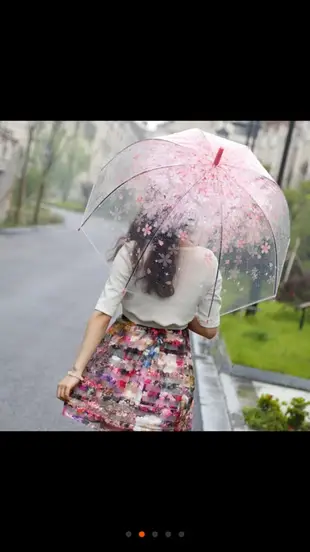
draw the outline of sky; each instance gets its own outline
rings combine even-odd
[[[156,130],[159,125],[164,123],[168,121],[146,121],[148,129],[148,130],[152,131]],[[139,124],[143,123],[143,121],[135,121]]]

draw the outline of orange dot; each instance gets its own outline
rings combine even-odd
[[[139,537],[141,538],[145,537],[145,532],[144,531],[140,531],[139,533]]]

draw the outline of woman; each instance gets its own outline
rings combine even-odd
[[[162,232],[154,219],[140,216],[133,222],[125,239],[119,241],[116,247],[111,273],[89,321],[81,348],[74,365],[58,386],[57,397],[65,402],[63,414],[98,430],[141,431],[187,431],[191,430],[194,390],[194,375],[190,349],[189,330],[209,339],[215,336],[219,325],[221,282],[217,260],[212,251],[191,245],[184,227],[176,225]],[[111,320],[121,303],[124,314],[108,329]],[[150,229],[158,228],[150,246]]]

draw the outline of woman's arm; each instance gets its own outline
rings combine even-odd
[[[189,330],[205,338],[210,339],[214,338],[217,334],[218,330],[218,327],[212,328],[208,328],[201,326],[196,316],[190,323],[188,326]]]
[[[64,401],[69,401],[71,392],[78,384],[87,364],[98,346],[104,337],[111,319],[111,317],[101,312],[95,311],[89,319],[83,341],[79,352],[77,358],[71,371],[73,375],[68,375],[63,378],[58,385],[57,392],[57,397]]]
[[[111,316],[109,316],[104,313],[98,311],[94,311],[87,324],[85,335],[73,368],[72,369],[78,376],[82,376],[87,364],[98,346],[104,337],[111,319]]]
[[[57,393],[58,398],[62,400],[69,401],[71,391],[77,386],[88,363],[96,349],[104,337],[111,319],[115,314],[122,300],[127,282],[131,274],[132,269],[128,247],[124,246],[118,253],[113,263],[110,274],[103,291],[95,307],[95,311],[90,318],[88,322],[84,338],[78,355],[73,367],[70,371],[72,375],[68,375],[59,383]]]

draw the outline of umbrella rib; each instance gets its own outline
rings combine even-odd
[[[164,218],[159,227],[156,231],[154,235],[147,244],[144,248],[138,260],[130,277],[127,282],[126,287],[127,287],[136,271],[141,260],[145,252],[149,246],[151,242],[153,242],[155,238],[163,224],[171,215],[171,214],[179,204],[184,198],[194,187],[197,184],[201,181],[204,176],[204,174],[199,180],[192,185],[190,189],[185,192],[183,196],[179,199],[171,210],[168,216],[169,217]]]
[[[148,138],[141,141],[145,142],[153,142],[151,141],[163,142],[171,144],[175,147],[179,147],[185,149],[191,149],[195,151],[194,149],[182,144],[178,144],[172,141],[170,141],[164,138],[158,138]],[[117,155],[111,158],[102,168],[99,173],[99,175],[111,164],[114,159],[123,153],[130,148],[135,146],[136,144],[140,144],[141,140],[132,143],[125,147],[117,153]],[[79,231],[81,228],[89,218],[101,204],[99,204],[95,209],[84,222],[82,218],[82,221],[81,226],[79,227]],[[91,194],[86,206],[86,210],[95,186],[96,184],[93,187]]]
[[[263,214],[268,224],[271,231],[274,243],[275,250],[276,272],[275,282],[274,289],[274,295],[275,297],[276,293],[278,274],[278,256],[277,245],[273,229],[269,220],[269,219],[263,209],[249,191],[245,188],[239,184],[234,176],[227,173],[227,176],[234,179],[236,186],[240,189],[246,192],[254,203],[255,203]]]
[[[240,171],[240,169],[245,172],[247,171],[251,173],[257,174],[257,178],[259,179],[262,178],[269,181],[271,183],[275,185],[277,185],[276,181],[270,176],[272,175],[266,176],[259,176],[259,174],[258,170],[250,168],[245,167],[241,167],[241,168],[236,165],[229,163],[222,162],[221,165],[222,168],[226,167],[228,169],[235,169]]]
[[[275,294],[276,285],[278,273],[278,258],[277,247],[274,233],[271,225],[267,216],[262,208],[248,191],[237,183],[235,177],[233,177],[238,188],[247,192],[251,199],[258,207],[261,211],[266,219],[271,231],[274,243],[276,260],[276,273],[274,293]],[[143,250],[126,285],[126,288],[131,280],[145,252],[158,233],[163,223],[159,227],[156,231],[153,237]],[[221,204],[221,228],[220,247],[218,265],[216,279],[217,282],[218,275],[220,268],[220,264],[222,252],[223,225],[223,212],[222,201]],[[178,201],[170,212],[166,220],[171,216],[171,214],[177,206],[192,189],[202,180],[203,176],[192,185]],[[211,306],[214,298],[215,292],[215,283],[212,297]],[[223,193],[223,185],[221,182],[221,190]],[[227,172],[227,176],[231,176]]]
[[[87,217],[84,221],[83,219],[79,229],[81,229],[84,225],[99,207],[101,207],[104,202],[115,192],[120,188],[135,178],[147,173],[166,168],[180,167],[185,166],[194,166],[198,164],[196,163],[192,164],[186,163],[182,163],[184,164],[168,165],[164,165],[150,169],[147,169],[141,172],[134,175],[126,180],[120,184],[109,193],[94,209]]]
[[[223,204],[222,200],[223,192],[223,185],[221,181],[221,195],[220,208],[221,218],[220,225],[221,223],[220,240],[220,245],[218,263],[217,271],[214,285],[212,297],[209,310],[208,317],[209,319],[211,311],[213,302],[214,301],[215,291],[219,273],[220,271],[220,266],[222,253],[223,233]]]

